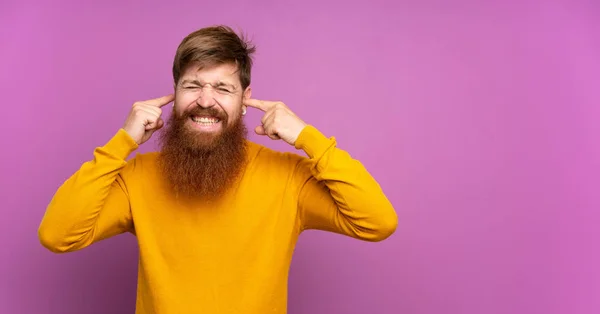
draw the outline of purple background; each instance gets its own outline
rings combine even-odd
[[[1,124],[0,313],[92,313],[134,313],[138,248],[132,235],[115,237],[76,253],[57,256],[43,249],[37,238],[37,227],[49,201],[58,186],[117,131],[134,101],[157,97],[171,91],[171,61],[178,42],[188,33],[203,26],[222,23],[246,30],[258,46],[253,86],[255,98],[285,101],[297,114],[329,135],[370,169],[395,205],[400,219],[397,233],[386,242],[371,244],[317,231],[302,235],[291,270],[289,313],[349,313],[473,314],[518,313],[600,313],[600,196],[600,122],[600,6],[597,1],[437,1],[335,2],[322,1],[104,1],[92,6],[75,1],[2,2],[0,6],[0,85],[4,117]],[[289,150],[285,144],[254,137],[257,141],[278,149]],[[254,110],[246,118],[252,128],[260,119]],[[141,151],[153,150],[154,143],[147,143]]]

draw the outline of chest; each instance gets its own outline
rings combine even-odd
[[[286,193],[285,189],[275,190],[248,188],[248,185],[242,185],[224,199],[216,203],[178,201],[167,193],[160,191],[145,191],[141,189],[137,192],[147,197],[132,197],[132,210],[138,243],[142,254],[152,254],[154,258],[159,258],[170,264],[189,263],[215,269],[233,261],[253,261],[257,263],[266,258],[284,258],[290,254],[298,235],[295,197],[290,193]]]

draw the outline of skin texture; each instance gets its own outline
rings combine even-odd
[[[174,100],[174,95],[172,94],[161,97],[144,101],[140,101],[133,104],[132,108],[124,124],[123,129],[135,140],[138,145],[145,143],[152,135],[156,131],[164,126],[164,122],[161,117],[162,113],[162,107]]]
[[[175,114],[181,115],[187,112],[194,112],[199,116],[214,118],[218,118],[221,122],[208,126],[199,125],[192,120],[186,121],[186,128],[193,130],[208,141],[223,133],[225,129],[234,125],[242,117],[243,101],[251,97],[251,88],[242,89],[235,65],[231,64],[225,64],[209,68],[198,70],[193,66],[186,69],[175,87],[175,100],[173,109]]]

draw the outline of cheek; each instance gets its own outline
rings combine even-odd
[[[221,105],[230,117],[235,117],[237,118],[241,113],[241,104],[240,102],[233,99],[229,99],[226,101],[220,102]]]
[[[189,104],[192,102],[194,102],[196,100],[191,93],[186,93],[178,92],[180,93],[176,93],[174,101],[175,105],[178,106]]]
[[[188,94],[183,93],[179,94],[179,93],[175,95],[175,98],[173,103],[174,109],[178,112],[182,112],[186,110],[195,100],[196,99],[192,97]]]

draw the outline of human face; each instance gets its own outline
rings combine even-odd
[[[250,87],[243,91],[239,78],[236,65],[229,63],[199,69],[194,66],[188,67],[181,77],[175,88],[174,113],[180,116],[189,115],[185,127],[204,135],[216,136],[235,123],[242,115],[243,100],[251,97]]]
[[[184,73],[175,88],[174,111],[160,132],[159,142],[161,147],[160,166],[165,179],[177,194],[183,196],[210,198],[217,198],[230,188],[244,167],[246,152],[246,128],[241,118],[243,97],[250,97],[250,88],[242,93],[240,82],[233,66],[222,65],[198,71],[196,67]]]

